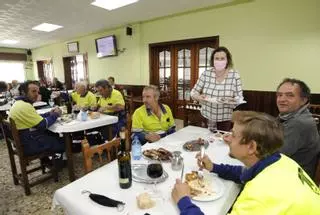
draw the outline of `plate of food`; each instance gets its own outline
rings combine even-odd
[[[58,119],[60,123],[68,123],[72,121],[73,119],[71,114],[65,114],[63,115],[59,118]]]
[[[204,175],[203,179],[199,179],[197,171],[192,171],[191,173],[187,173],[185,176],[185,180],[186,182],[189,186],[191,190],[191,199],[197,201],[213,201],[218,199],[223,196],[224,190],[224,185],[222,181],[217,177],[213,175],[208,173],[204,173]]]
[[[172,157],[172,153],[169,151],[163,148],[159,148],[157,149],[147,149],[142,152],[144,158],[149,159],[156,160],[160,160],[164,162],[170,162]]]
[[[199,139],[189,141],[187,142],[183,145],[183,149],[185,149],[187,151],[200,151],[201,145],[205,145],[204,146],[206,149],[209,145],[209,142],[208,141],[201,138],[197,138]]]

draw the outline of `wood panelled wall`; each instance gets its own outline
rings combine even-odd
[[[249,110],[263,112],[267,113],[271,115],[276,116],[278,115],[278,112],[276,102],[276,92],[274,91],[256,91],[244,90],[243,93],[244,97],[247,102],[248,103],[240,105],[235,109],[240,110]],[[312,94],[310,103],[315,104],[320,104],[320,94]]]
[[[0,52],[0,60],[15,61],[26,61],[27,59],[27,55],[22,53],[4,53]]]
[[[244,97],[247,102],[248,103],[240,105],[235,109],[240,110],[249,110],[253,111],[264,112],[274,116],[278,116],[278,112],[276,102],[276,92],[274,91],[262,91],[244,90],[243,93]],[[143,85],[118,85],[117,89],[118,88],[126,89],[128,94],[134,96],[134,97],[138,96],[139,97],[142,93]],[[312,94],[310,103],[313,104],[320,104],[320,94]]]

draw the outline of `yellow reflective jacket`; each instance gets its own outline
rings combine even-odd
[[[319,189],[310,178],[307,173],[303,171],[299,165],[285,155],[281,154],[281,158],[276,162],[266,168],[250,181],[247,182],[243,190],[233,206],[230,215],[282,215],[286,214],[299,215],[313,215],[320,214],[320,191]]]

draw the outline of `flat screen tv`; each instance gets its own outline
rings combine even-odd
[[[107,36],[95,39],[95,40],[97,55],[98,58],[114,56],[116,56],[118,55],[117,48],[117,44],[115,35],[109,35],[111,36]]]

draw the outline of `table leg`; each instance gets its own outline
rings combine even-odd
[[[64,133],[64,135],[66,151],[67,158],[68,168],[69,179],[71,182],[75,180],[75,176],[74,169],[73,161],[72,146],[72,141],[71,134],[69,133]]]
[[[113,131],[112,133],[113,128],[112,130],[112,125],[108,125],[107,127],[108,133],[108,139],[109,141],[113,139]]]

